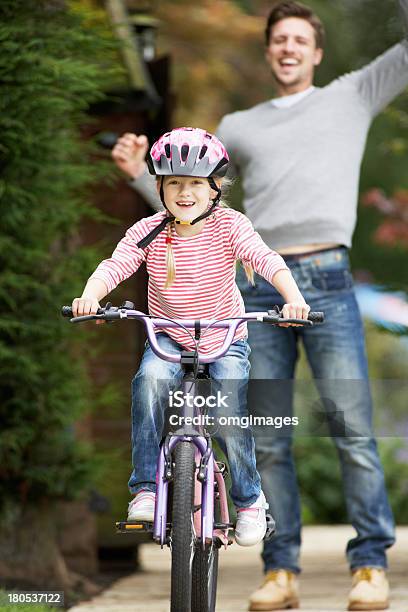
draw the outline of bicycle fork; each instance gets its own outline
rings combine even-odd
[[[208,443],[206,437],[196,434],[190,435],[169,434],[161,448],[158,463],[156,479],[156,496],[155,517],[153,529],[153,539],[163,547],[167,542],[167,519],[168,497],[168,488],[171,477],[171,455],[178,442],[187,441],[195,445],[196,449],[195,456],[196,460],[195,481],[195,495],[194,506],[201,506],[201,512],[196,514],[200,514],[200,520],[194,519],[196,533],[201,539],[205,548],[205,543],[212,541],[213,535],[214,512],[214,457],[212,451],[207,455]],[[206,464],[202,482],[197,479],[197,471],[201,469],[202,460],[197,464],[198,459],[206,455]]]

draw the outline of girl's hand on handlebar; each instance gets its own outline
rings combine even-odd
[[[92,297],[81,297],[79,298],[75,298],[72,303],[72,311],[74,317],[90,315],[97,314],[100,305],[97,299]]]
[[[309,305],[302,301],[303,302],[292,302],[284,304],[284,305],[281,311],[281,315],[283,318],[300,319],[307,320],[310,309]],[[279,325],[283,327],[296,326],[302,326],[294,323],[283,323]]]

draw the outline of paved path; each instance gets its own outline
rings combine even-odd
[[[301,586],[301,611],[316,612],[344,611],[350,582],[348,570],[343,553],[347,539],[354,536],[352,528],[344,526],[333,527],[308,527],[303,530],[303,542]],[[169,576],[170,558],[168,550],[161,550],[155,543],[141,546],[141,561],[144,571],[119,580],[103,593],[92,600],[70,608],[71,612],[168,612],[170,583]],[[243,612],[247,610],[247,598],[263,579],[259,554],[261,547],[241,548],[234,544],[226,550],[220,550],[220,568],[217,612]],[[392,589],[392,599],[391,608],[392,612],[408,612],[408,527],[402,527],[397,530],[398,542],[389,552],[390,567],[389,578]]]

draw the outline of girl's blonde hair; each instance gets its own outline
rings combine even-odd
[[[167,236],[166,241],[167,245],[166,252],[166,267],[167,273],[165,285],[166,289],[171,287],[176,277],[176,267],[171,237],[175,222],[173,221],[167,225]],[[248,262],[241,261],[247,278],[250,284],[254,285],[254,272],[250,263]],[[218,178],[214,179],[222,190],[223,195],[231,186],[233,181],[229,178],[223,177],[222,179]],[[221,199],[218,206],[226,208],[229,207],[225,200]],[[163,180],[163,177],[157,176],[158,181]]]

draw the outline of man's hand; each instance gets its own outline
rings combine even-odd
[[[285,318],[293,318],[307,320],[310,309],[309,305],[302,301],[303,302],[292,302],[284,304],[280,314]],[[279,325],[283,327],[296,326],[302,326],[299,324],[293,324],[285,323]]]
[[[112,157],[118,167],[132,178],[137,178],[142,175],[145,170],[146,165],[145,158],[149,147],[148,138],[144,135],[138,136],[132,133],[126,133],[119,138],[112,151]]]

